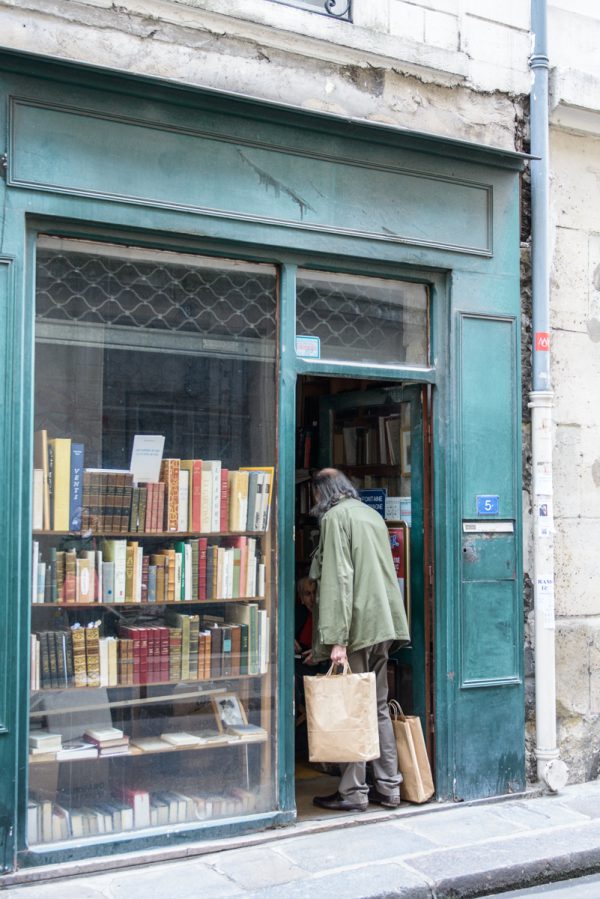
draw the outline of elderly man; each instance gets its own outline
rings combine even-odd
[[[374,786],[369,789],[366,783],[366,763],[350,763],[342,766],[342,775],[337,792],[329,796],[313,798],[314,805],[333,810],[365,810],[371,802],[390,808],[399,806],[402,776],[398,769],[397,750],[388,708],[387,660],[390,650],[408,642],[409,634],[404,607],[392,559],[388,532],[383,517],[360,501],[357,492],[344,474],[335,469],[323,469],[313,478],[314,512],[320,523],[320,540],[309,574],[318,584],[317,600],[314,611],[313,660],[328,659],[341,665],[347,660],[353,673],[374,672],[376,680],[380,757],[372,762]]]

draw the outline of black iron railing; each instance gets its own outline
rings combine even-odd
[[[272,1],[284,5],[291,6],[307,10],[336,19],[351,22],[352,20],[352,0],[274,0]]]

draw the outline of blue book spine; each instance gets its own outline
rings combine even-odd
[[[80,531],[82,526],[82,507],[83,485],[84,453],[84,445],[72,442],[71,447],[70,515],[70,531]]]
[[[149,565],[148,570],[148,602],[155,603],[156,601],[156,589],[157,569],[157,565]]]

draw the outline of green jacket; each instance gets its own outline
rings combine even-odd
[[[310,574],[318,583],[317,598],[313,615],[313,657],[317,660],[328,658],[333,644],[346,645],[348,653],[371,645],[390,640],[406,643],[409,639],[407,620],[392,558],[388,531],[383,518],[370,507],[358,500],[347,498],[327,511],[321,521],[320,540],[311,565]]]

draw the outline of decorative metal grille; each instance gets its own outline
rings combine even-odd
[[[427,364],[427,292],[423,286],[405,282],[358,278],[300,272],[297,285],[297,334],[320,337],[322,358],[365,362]]]
[[[273,0],[273,2],[312,11],[319,14],[345,21],[352,22],[352,0]]]
[[[217,337],[255,339],[274,341],[276,332],[275,307],[275,280],[272,274],[227,267],[193,267],[160,261],[116,258],[107,256],[39,249],[37,259],[37,320],[120,326],[164,332],[180,332]]]

